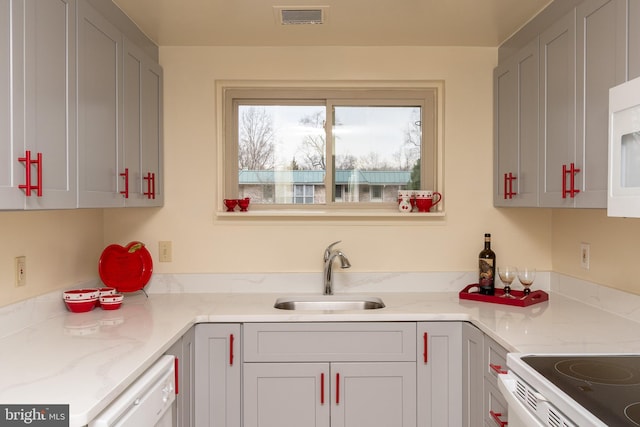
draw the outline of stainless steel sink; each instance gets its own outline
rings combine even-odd
[[[281,297],[277,299],[274,305],[275,308],[287,310],[365,310],[385,308],[385,305],[381,299],[377,297],[342,295],[314,295],[310,296]]]

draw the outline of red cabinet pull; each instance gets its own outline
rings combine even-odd
[[[503,369],[501,365],[497,365],[490,363],[489,366],[492,370],[498,374],[505,374],[509,373],[507,371]]]
[[[320,389],[321,387],[320,394],[320,401],[321,405],[324,405],[325,401],[325,374],[323,373],[321,373],[321,379],[320,377],[321,384]]]
[[[233,366],[234,354],[234,348],[233,350],[234,344],[234,335],[232,334],[230,334],[229,339],[229,365],[232,366]]]
[[[497,413],[492,410],[490,410],[490,415],[494,420],[500,427],[504,427],[508,425],[508,423],[507,421],[503,421],[499,418],[502,416],[502,413]]]
[[[120,191],[120,194],[122,194],[126,200],[127,199],[129,198],[129,171],[126,167],[124,173],[120,173],[119,175],[124,178],[124,191]]]
[[[42,166],[42,153],[38,153],[35,160],[31,159],[31,150],[25,150],[25,157],[19,157],[17,161],[25,163],[25,184],[20,184],[17,188],[25,190],[25,195],[29,197],[32,190],[36,190],[36,196],[41,197],[43,193],[43,187],[42,183],[43,179]],[[37,171],[37,184],[32,186],[32,179],[31,166],[36,163]]]
[[[504,188],[503,195],[504,199],[512,199],[517,193],[513,191],[513,180],[517,179],[516,175],[515,177],[511,172],[504,174]]]
[[[336,375],[336,405],[339,405],[340,401],[340,375],[338,372]]]
[[[175,394],[178,395],[179,393],[179,360],[176,356],[174,360],[175,366]]]
[[[424,364],[427,364],[428,362],[428,333],[426,332],[424,332],[423,339],[423,356]]]
[[[147,191],[142,194],[146,196],[147,196],[148,199],[155,199],[155,173],[148,172],[146,176],[142,178],[147,182]]]
[[[563,164],[562,169],[563,176],[562,189],[562,198],[567,198],[568,194],[570,198],[574,198],[576,194],[577,194],[581,191],[575,188],[575,174],[581,171],[581,169],[575,167],[575,163],[571,163],[569,168]],[[567,173],[569,176],[569,189],[567,189]]]

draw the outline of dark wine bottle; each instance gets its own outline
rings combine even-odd
[[[491,249],[491,235],[487,233],[484,238],[484,249],[479,254],[479,282],[480,294],[489,295],[494,295],[494,284],[496,260],[496,255]]]

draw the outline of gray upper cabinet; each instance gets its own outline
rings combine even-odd
[[[640,76],[640,0],[628,0],[628,14],[626,23],[626,27],[628,30],[628,41],[627,50],[628,60],[627,79],[630,80]]]
[[[576,42],[576,88],[576,161],[582,172],[576,175],[576,186],[582,190],[575,198],[576,207],[595,208],[603,208],[607,206],[608,113],[609,89],[625,81],[627,60],[626,47],[626,18],[627,4],[626,0],[587,0],[576,8],[577,35]]]
[[[79,102],[78,143],[79,147],[78,176],[78,205],[82,207],[163,206],[162,149],[163,138],[162,131],[162,93],[163,75],[161,67],[140,48],[129,40],[122,31],[84,0],[79,7],[78,96]]]
[[[0,209],[49,209],[72,208],[76,206],[76,93],[75,88],[76,74],[76,8],[74,0],[3,0],[0,4],[0,56],[5,59],[0,67],[0,154],[2,169],[0,173]]]
[[[17,188],[17,184],[14,180],[14,169],[17,169],[17,160],[18,154],[14,152],[12,136],[12,124],[11,120],[12,114],[11,89],[12,89],[11,72],[12,63],[11,58],[11,0],[0,0],[0,57],[10,59],[0,61],[0,208],[6,209],[17,208],[24,204],[24,197]]]
[[[568,185],[570,180],[567,174],[563,178],[562,170],[575,163],[575,11],[572,11],[556,22],[540,35],[540,142],[539,146],[540,172],[540,205],[547,207],[567,207],[573,205],[573,198],[563,197],[563,183]]]
[[[494,70],[494,106],[496,114],[494,116],[494,206],[537,206],[538,202],[538,62],[538,39],[537,37],[526,46]]]
[[[119,166],[123,164],[122,129],[119,125],[122,121],[122,92],[121,77],[123,37],[119,30],[87,3],[80,1],[78,9],[78,98],[79,102],[78,127],[78,207],[109,207],[124,206],[124,197],[119,192],[124,186],[120,185]]]
[[[162,177],[162,152],[162,93],[163,75],[162,68],[133,43],[125,38],[124,43],[123,78],[123,106],[124,170],[119,171],[125,175],[121,184],[125,185],[125,202],[127,206],[162,206],[163,202]]]
[[[506,44],[505,52],[516,52],[501,61],[495,72],[495,153],[494,206],[530,206],[553,207],[606,208],[607,187],[608,113],[608,92],[610,88],[626,80],[627,74],[640,73],[640,53],[636,54],[634,48],[640,52],[640,33],[634,24],[640,24],[640,0],[585,0],[576,4],[567,14],[570,3],[554,2],[551,6],[555,11],[533,21]],[[526,172],[537,162],[538,166],[538,188],[530,184],[531,174]],[[521,38],[532,33],[538,34],[538,40],[525,45]],[[536,60],[534,43],[538,43],[537,60],[539,67],[537,74],[531,66]],[[537,116],[530,108],[537,102],[538,108]],[[531,91],[532,87],[538,87],[537,100]],[[536,143],[538,148],[537,155],[531,152]],[[532,130],[533,123],[538,123],[537,131]],[[520,51],[513,47],[521,45]]]

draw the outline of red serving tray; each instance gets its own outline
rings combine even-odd
[[[479,284],[470,284],[459,292],[459,298],[462,299],[486,302],[514,306],[524,307],[543,302],[549,300],[549,295],[545,292],[541,290],[535,290],[530,292],[530,294],[525,296],[524,291],[516,290],[511,290],[510,294],[517,298],[503,298],[504,290],[499,288],[495,288],[494,295],[485,295],[478,292],[479,288]],[[474,289],[475,287],[476,291],[470,291]]]

